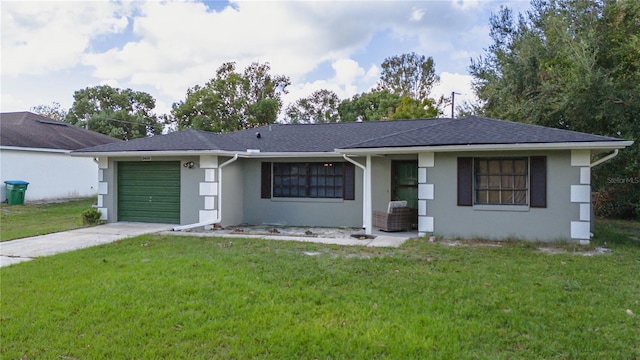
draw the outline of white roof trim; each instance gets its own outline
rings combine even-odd
[[[0,146],[0,150],[26,151],[35,152],[59,153],[63,153],[67,154],[71,152],[72,150],[59,149],[43,148],[34,148],[24,147],[4,146]]]
[[[110,152],[93,152],[71,153],[72,156],[85,157],[132,157],[151,156],[155,157],[162,156],[192,156],[207,155],[230,156],[238,155],[241,158],[279,158],[302,157],[337,157],[342,158],[342,154],[335,152],[268,152],[246,151],[196,150],[183,150],[181,151],[132,151]]]
[[[581,142],[547,143],[501,144],[452,145],[438,146],[389,147],[368,148],[336,149],[332,152],[273,152],[241,151],[207,150],[156,151],[129,151],[107,152],[93,152],[71,153],[72,156],[87,157],[129,157],[152,156],[189,156],[208,155],[231,156],[237,155],[241,158],[280,158],[303,157],[313,158],[330,157],[340,157],[344,154],[350,155],[367,154],[413,154],[421,152],[449,152],[472,151],[539,150],[605,150],[622,149],[633,144],[633,141],[606,141],[602,142]]]
[[[512,144],[482,144],[460,145],[428,146],[399,147],[366,148],[336,149],[335,151],[342,154],[398,154],[424,152],[449,152],[472,151],[493,151],[516,150],[576,150],[581,149],[585,150],[608,149],[622,149],[633,144],[633,141],[606,141],[602,142],[576,142],[554,143],[534,143]]]

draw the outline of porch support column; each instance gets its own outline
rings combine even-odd
[[[363,205],[365,234],[372,234],[372,184],[372,159],[371,155],[366,155],[366,166],[364,170],[363,198]]]

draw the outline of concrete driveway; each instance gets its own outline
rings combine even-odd
[[[0,267],[31,260],[37,257],[47,256],[112,242],[125,238],[171,230],[176,225],[141,223],[118,222],[92,227],[14,240],[0,243]]]

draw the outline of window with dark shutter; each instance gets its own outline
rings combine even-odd
[[[261,162],[261,197],[266,199],[271,198],[271,162]]]
[[[473,206],[473,178],[472,157],[461,157],[457,159],[457,206]]]
[[[546,156],[537,156],[535,157],[530,157],[530,207],[542,208],[546,208],[547,192],[547,183]]]

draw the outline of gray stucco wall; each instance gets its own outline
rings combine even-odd
[[[218,195],[222,197],[222,214],[221,218],[222,226],[238,225],[244,222],[243,218],[244,180],[243,176],[245,159],[239,159],[222,168],[222,194]],[[230,158],[220,157],[219,161],[220,165]]]
[[[491,239],[506,238],[520,238],[530,240],[569,240],[571,233],[571,221],[579,218],[579,205],[570,202],[571,192],[571,185],[579,183],[579,168],[571,167],[571,151],[547,151],[545,152],[510,152],[507,156],[547,156],[547,208],[542,208],[516,207],[484,206],[475,206],[471,207],[457,206],[457,157],[505,157],[505,152],[459,153],[435,153],[435,167],[427,169],[428,183],[434,184],[434,200],[427,200],[427,215],[434,217],[434,233],[449,237],[459,237],[468,238],[479,237]]]
[[[242,164],[244,184],[243,189],[243,205],[244,211],[243,222],[251,224],[271,224],[295,226],[331,226],[362,227],[362,170],[356,167],[355,178],[355,200],[294,198],[281,198],[261,199],[261,162],[270,160],[246,159]],[[283,162],[316,162],[320,161],[339,162],[344,160],[333,158],[322,159],[314,158],[296,158],[294,159],[275,159],[270,161]],[[226,189],[226,179],[222,184]]]

